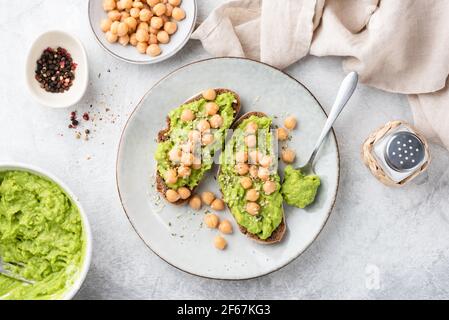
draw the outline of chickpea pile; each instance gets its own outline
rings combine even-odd
[[[245,137],[244,141],[248,151],[237,151],[235,157],[235,165],[234,170],[240,177],[239,181],[241,185],[245,190],[245,198],[246,204],[244,210],[253,216],[259,215],[262,206],[257,202],[260,200],[262,191],[265,195],[270,195],[276,191],[277,186],[275,182],[269,179],[271,175],[270,168],[274,162],[273,156],[264,154],[256,149],[257,141],[256,137],[258,128],[257,122],[249,122],[244,129],[245,133]],[[261,188],[260,186],[260,182],[262,182]]]
[[[178,27],[176,23],[186,18],[185,10],[180,8],[181,0],[103,0],[103,8],[107,13],[107,18],[101,21],[101,29],[105,34],[108,42],[113,43],[117,42],[124,46],[130,44],[135,47],[141,53],[154,57],[160,55],[162,51],[159,44],[167,44],[170,40],[170,36],[176,32]]]
[[[219,106],[214,102],[217,96],[215,89],[208,89],[201,94],[207,102],[205,106],[206,116],[204,119],[197,118],[197,116],[192,110],[188,109],[183,110],[180,116],[181,122],[189,123],[198,120],[195,128],[188,133],[187,140],[180,145],[175,145],[168,153],[168,157],[172,167],[165,173],[164,180],[167,184],[176,184],[179,179],[187,178],[191,176],[193,170],[197,170],[201,168],[201,160],[196,151],[200,148],[207,146],[213,143],[215,138],[210,129],[217,129],[223,126],[224,120],[222,116],[218,114]],[[166,191],[166,199],[172,203],[190,198],[191,194],[190,190],[186,188],[180,188],[177,190],[170,189]],[[202,199],[204,203],[210,206],[215,210],[224,210],[224,202],[220,199],[215,199],[213,193],[210,201]],[[190,204],[193,209],[198,210],[201,206],[201,200],[193,196],[190,200]]]
[[[277,136],[279,141],[287,141],[289,138],[289,131],[295,129],[297,125],[297,121],[295,117],[293,116],[288,116],[284,121],[284,127],[281,127],[277,129]],[[294,162],[296,157],[296,154],[294,150],[287,148],[286,148],[282,150],[281,154],[281,158],[285,163],[290,164]]]

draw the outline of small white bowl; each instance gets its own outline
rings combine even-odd
[[[70,300],[77,294],[86,277],[90,267],[92,256],[92,244],[93,240],[90,225],[87,216],[78,199],[68,187],[59,179],[50,173],[40,168],[25,164],[19,163],[0,163],[0,172],[13,170],[30,172],[31,173],[45,178],[55,183],[63,189],[70,198],[76,205],[79,211],[83,224],[83,228],[85,235],[86,245],[84,258],[80,273],[71,288],[67,290],[63,297],[64,300]]]
[[[87,54],[81,42],[75,37],[65,32],[59,31],[48,31],[37,38],[33,43],[29,51],[26,64],[26,83],[30,93],[36,102],[42,105],[54,108],[64,108],[72,106],[79,102],[85,94],[87,88],[89,75]],[[35,73],[37,62],[44,50],[49,47],[54,48],[61,47],[66,49],[72,56],[73,60],[77,65],[75,72],[75,78],[72,85],[69,90],[62,93],[50,93],[41,88],[39,83],[35,78]]]
[[[186,13],[186,17],[184,20],[177,22],[178,26],[177,32],[170,36],[170,42],[166,44],[160,44],[162,52],[159,56],[154,57],[144,54],[139,53],[136,48],[130,45],[123,46],[118,43],[109,43],[106,39],[105,32],[104,34],[100,27],[102,20],[107,18],[107,14],[103,9],[102,0],[89,0],[88,13],[90,25],[96,39],[101,46],[111,55],[123,61],[135,64],[154,64],[165,60],[171,57],[183,48],[190,38],[190,36],[194,29],[197,16],[197,7],[196,0],[183,0],[180,6]]]

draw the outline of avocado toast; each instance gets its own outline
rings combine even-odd
[[[221,165],[218,172],[218,180],[224,199],[243,234],[262,244],[272,244],[281,241],[286,231],[286,227],[283,206],[283,199],[280,191],[281,187],[280,178],[277,172],[277,157],[274,151],[273,145],[275,137],[271,131],[272,120],[263,113],[259,112],[251,112],[242,116],[233,126],[234,131],[233,135],[226,145],[225,151],[221,157]]]
[[[167,128],[159,132],[157,140],[158,144],[155,156],[157,162],[156,185],[157,189],[169,202],[180,205],[188,201],[194,190],[202,180],[206,172],[212,168],[215,151],[223,146],[226,130],[230,128],[235,120],[240,110],[240,97],[233,91],[226,89],[210,89],[190,99],[177,108],[169,112],[167,119]]]

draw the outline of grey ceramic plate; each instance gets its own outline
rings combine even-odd
[[[101,20],[107,17],[107,15],[102,6],[102,0],[89,0],[88,11],[89,20],[91,28],[99,44],[109,53],[115,57],[124,61],[136,64],[153,64],[168,59],[182,49],[189,39],[195,25],[197,14],[196,0],[182,0],[181,7],[186,11],[186,18],[178,23],[178,31],[170,37],[170,42],[161,46],[162,51],[161,55],[154,57],[139,53],[136,48],[130,45],[124,47],[117,43],[112,44],[107,41],[100,27]]]
[[[117,184],[123,206],[130,221],[144,242],[160,257],[175,267],[195,275],[212,278],[237,280],[258,277],[277,270],[297,258],[316,238],[326,223],[335,201],[339,178],[339,157],[337,144],[334,134],[330,135],[317,158],[316,171],[321,177],[323,183],[315,203],[305,210],[285,206],[288,230],[281,244],[266,246],[255,243],[240,233],[234,223],[235,234],[226,237],[229,245],[226,251],[218,251],[213,246],[213,239],[217,232],[200,226],[205,212],[194,213],[189,208],[170,205],[161,200],[154,187],[154,176],[156,165],[153,156],[157,145],[155,141],[158,131],[165,127],[165,119],[169,111],[197,93],[209,87],[232,89],[242,98],[242,113],[257,110],[278,118],[273,121],[279,124],[288,113],[298,117],[298,128],[293,133],[293,140],[288,144],[298,152],[299,162],[306,160],[326,120],[326,115],[316,100],[304,86],[283,72],[261,63],[241,58],[219,58],[206,60],[187,65],[170,74],[154,86],[145,96],[133,112],[124,130],[119,148],[117,162]],[[212,190],[220,194],[212,172],[198,190]],[[219,214],[223,218],[232,219],[231,214],[227,211]]]

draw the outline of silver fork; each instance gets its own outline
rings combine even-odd
[[[297,168],[305,175],[315,175],[313,164],[316,156],[321,146],[339,115],[353,94],[357,86],[358,82],[358,74],[355,72],[351,72],[346,76],[341,85],[327,121],[316,144],[314,149],[309,159],[306,164],[301,167]]]
[[[35,282],[31,280],[25,278],[21,276],[16,274],[9,270],[7,270],[7,266],[14,266],[25,267],[25,265],[21,263],[7,263],[3,262],[2,258],[0,256],[0,274],[13,279],[16,280],[26,283],[30,284],[34,284]]]

